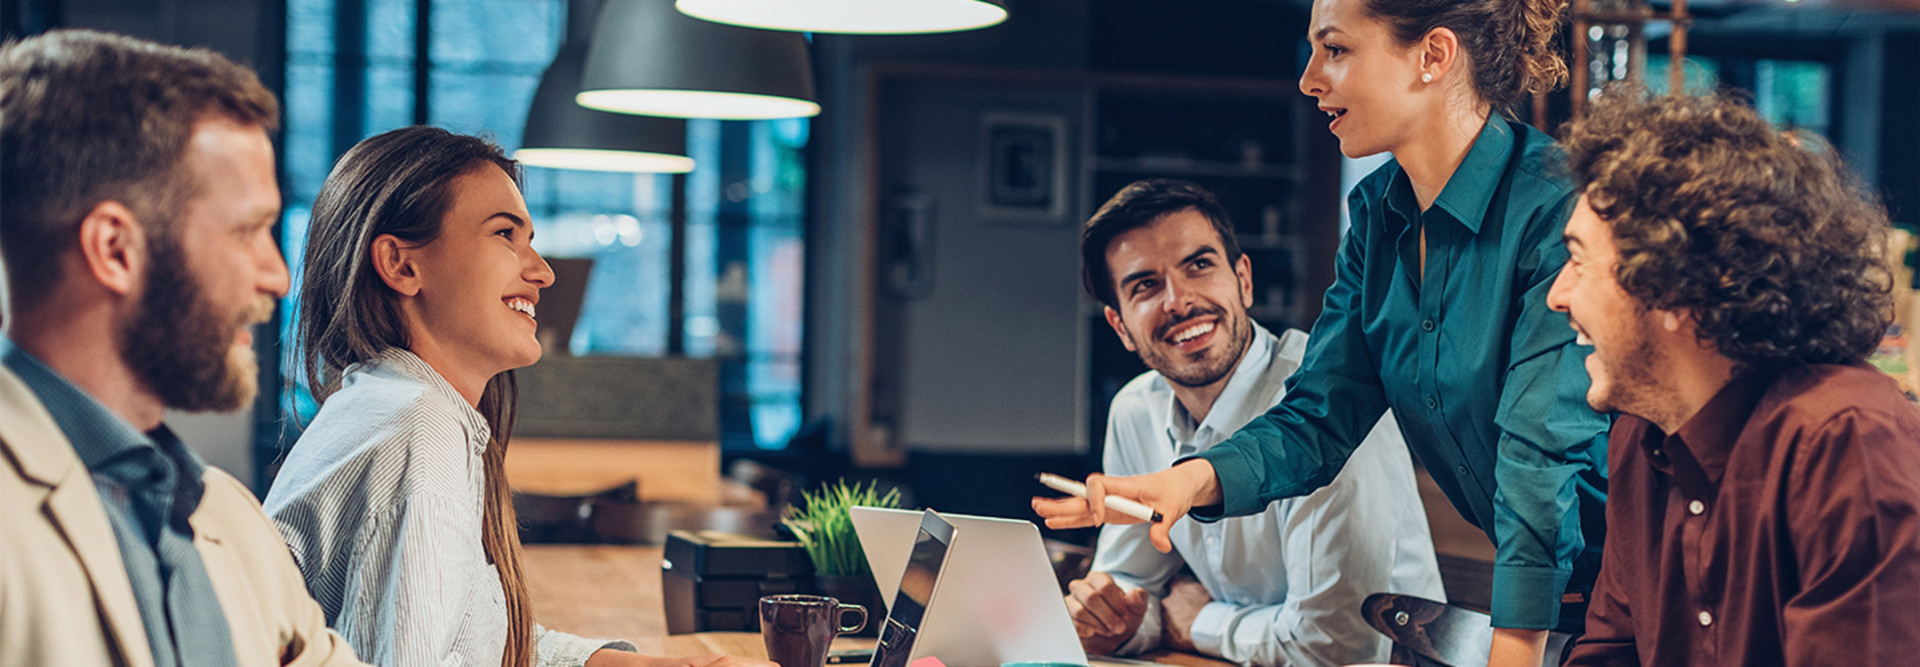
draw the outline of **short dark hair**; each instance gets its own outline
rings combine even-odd
[[[1565,142],[1572,172],[1592,209],[1611,227],[1620,257],[1615,276],[1623,289],[1647,308],[1690,311],[1697,321],[1699,339],[1744,369],[1784,363],[1851,363],[1862,359],[1877,346],[1890,322],[1892,277],[1883,252],[1888,221],[1886,211],[1821,138],[1778,131],[1745,104],[1723,95],[1650,97],[1645,88],[1618,86],[1607,89],[1583,120],[1571,125]]]
[[[1213,194],[1193,183],[1175,179],[1146,179],[1129,184],[1102,205],[1084,226],[1081,242],[1083,284],[1088,293],[1110,307],[1119,308],[1112,275],[1105,254],[1113,239],[1131,230],[1148,225],[1166,215],[1192,209],[1206,217],[1221,238],[1229,265],[1237,265],[1242,253],[1233,227],[1223,207]]]
[[[278,103],[253,72],[210,50],[166,46],[119,35],[83,30],[59,30],[0,46],[0,174],[0,250],[8,267],[8,280],[16,309],[33,305],[59,280],[60,258],[75,244],[77,223],[100,201],[118,200],[162,234],[196,186],[178,166],[197,121],[212,113],[271,131],[277,128]]]

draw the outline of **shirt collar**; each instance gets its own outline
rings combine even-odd
[[[1259,372],[1272,361],[1277,341],[1263,326],[1250,322],[1252,334],[1248,347],[1237,363],[1220,395],[1214,401],[1205,420],[1195,427],[1191,416],[1175,394],[1168,393],[1169,407],[1168,434],[1174,443],[1190,445],[1195,451],[1203,450],[1234,432],[1248,420],[1243,413],[1251,406],[1264,411],[1269,405],[1249,406],[1256,389],[1263,383],[1265,373]],[[1211,435],[1200,443],[1202,433]]]
[[[191,450],[181,447],[174,451],[162,451],[153,440],[22,348],[0,337],[0,359],[37,397],[74,448],[76,454],[90,471],[99,472],[109,462],[129,453],[145,450],[173,459],[180,467],[183,479],[198,480],[205,465]]]
[[[1517,134],[1526,129],[1496,113],[1489,116],[1468,152],[1454,172],[1435,201],[1435,207],[1446,213],[1472,233],[1478,233],[1503,178],[1514,147]],[[1388,209],[1410,221],[1419,219],[1420,210],[1405,169],[1399,169],[1390,182],[1386,202]]]
[[[377,369],[396,374],[428,386],[428,398],[442,404],[443,408],[458,414],[466,431],[470,446],[477,455],[483,453],[491,437],[490,429],[484,417],[429,364],[409,350],[396,347],[387,349],[373,358],[348,368],[345,374],[349,375],[358,370]]]
[[[1665,439],[1667,448],[1673,455],[1676,477],[1685,477],[1678,469],[1695,466],[1704,483],[1713,487],[1718,486],[1734,447],[1760,398],[1776,375],[1771,372],[1752,372],[1734,378],[1671,436]]]

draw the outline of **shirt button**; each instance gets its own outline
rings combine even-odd
[[[1437,399],[1431,395],[1426,398],[1426,406],[1430,409],[1437,409]]]
[[[1707,611],[1699,611],[1698,620],[1703,627],[1711,625],[1713,619],[1711,614]]]
[[[1704,502],[1699,500],[1692,500],[1688,507],[1689,512],[1694,515],[1699,515],[1703,513],[1706,507]]]
[[[1652,456],[1658,458],[1664,456],[1663,450],[1659,448],[1652,449]]]
[[[1435,325],[1432,319],[1426,319],[1420,324],[1423,331],[1431,332],[1435,329]]]
[[[1460,475],[1464,476],[1469,474],[1469,470],[1465,465],[1460,465],[1455,467],[1455,472]]]

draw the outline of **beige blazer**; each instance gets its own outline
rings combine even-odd
[[[35,395],[11,372],[0,366],[0,665],[152,666],[151,651],[109,519],[84,464]],[[203,479],[207,491],[190,521],[200,553],[229,625],[240,665],[361,665],[344,639],[326,627],[322,611],[310,597],[287,548],[249,490],[227,473],[208,467]]]

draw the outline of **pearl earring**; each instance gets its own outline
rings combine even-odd
[[[1423,83],[1431,83],[1433,80],[1433,75],[1430,73],[1423,73],[1420,78]]]

